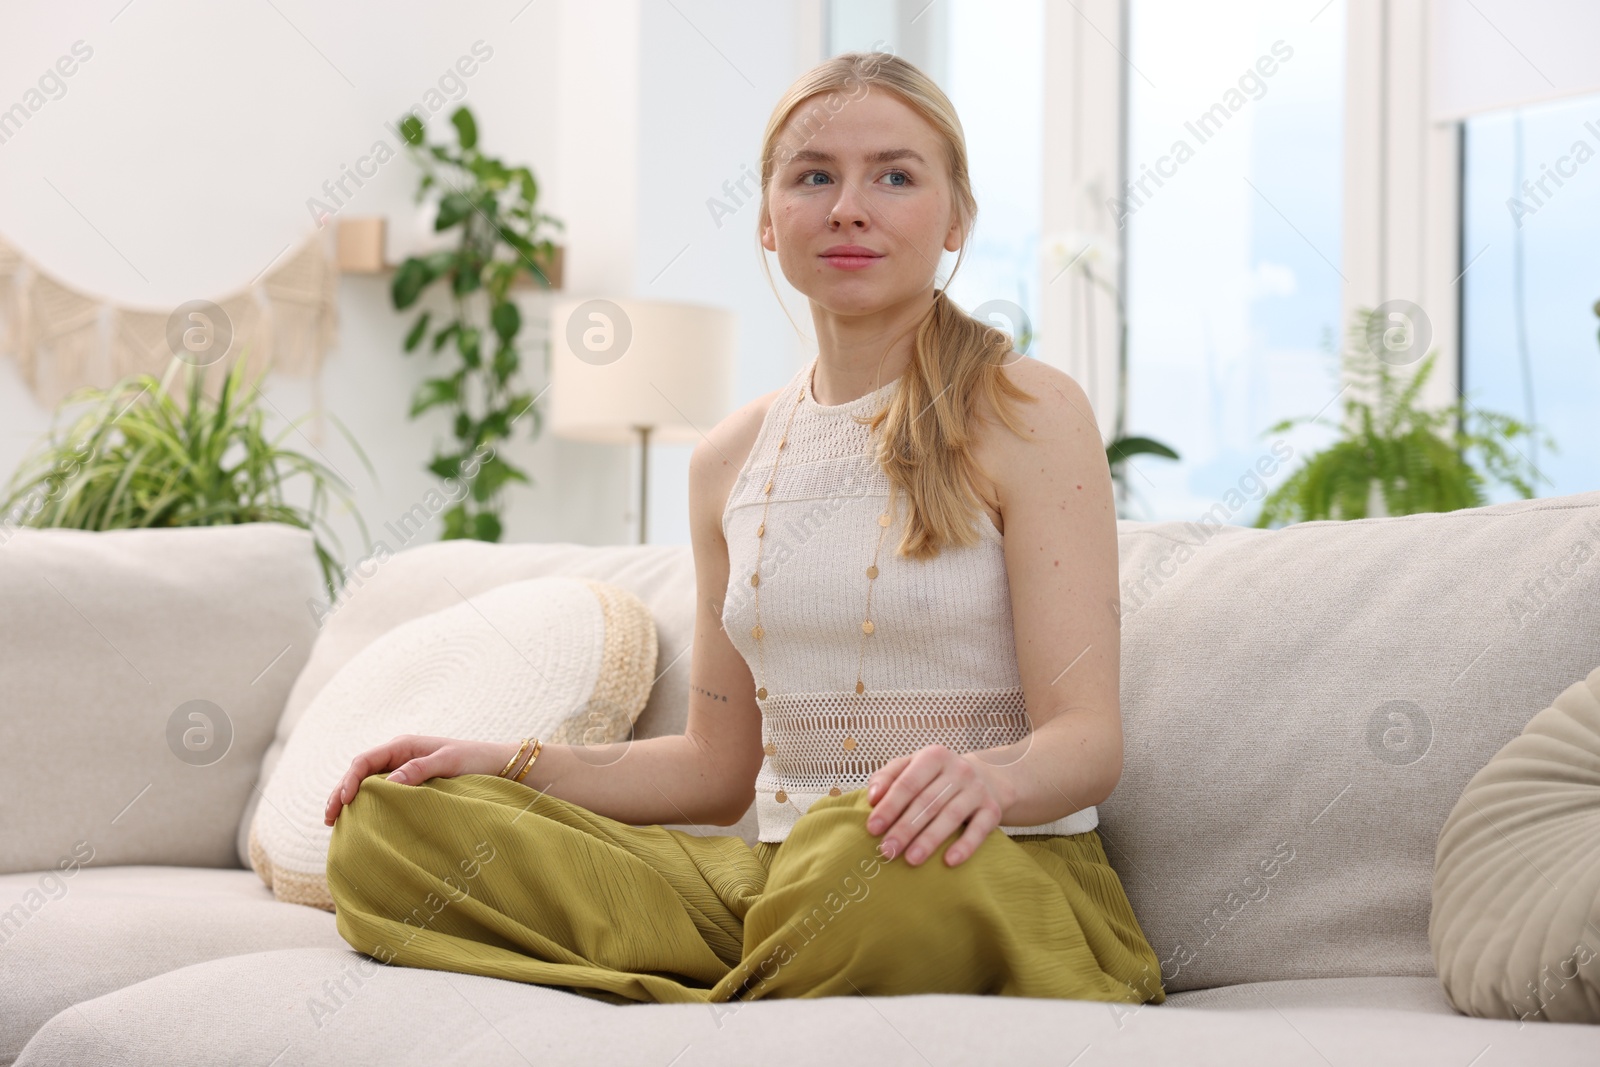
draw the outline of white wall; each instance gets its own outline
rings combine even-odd
[[[750,5],[728,0],[583,0],[319,5],[303,0],[244,5],[108,0],[81,5],[32,4],[0,15],[0,107],[10,107],[80,39],[94,54],[0,149],[0,233],[61,281],[114,302],[153,309],[235,293],[314,227],[305,202],[381,138],[394,143],[388,127],[480,40],[494,53],[427,124],[431,141],[453,140],[447,116],[461,102],[473,108],[485,152],[532,167],[541,184],[539,208],[566,221],[566,293],[681,299],[729,307],[739,318],[738,403],[778,386],[799,364],[802,350],[759,268],[750,205],[717,229],[705,204],[755,159],[764,118],[808,52],[795,33],[816,27],[814,3]],[[348,425],[379,471],[375,485],[331,423],[318,441],[294,440],[351,478],[369,531],[395,550],[401,541],[385,528],[437,483],[423,468],[435,442],[452,441],[444,415],[408,420],[409,396],[428,370],[426,353],[402,354],[401,339],[413,316],[390,307],[387,277],[347,275],[340,282],[338,340],[320,375],[323,404]],[[636,449],[558,442],[547,432],[502,447],[537,483],[509,490],[506,540],[625,544],[636,538]],[[421,225],[413,198],[419,172],[402,152],[359,190],[340,213],[389,217],[392,258],[414,248]],[[652,449],[650,541],[687,543],[687,445]],[[0,477],[6,477],[50,423],[9,360],[0,360]],[[266,395],[290,419],[311,409],[311,382],[269,374]],[[546,383],[542,321],[524,325],[526,382],[536,391]],[[365,551],[352,520],[336,520],[349,561]],[[532,293],[524,309],[536,320],[545,297]]]

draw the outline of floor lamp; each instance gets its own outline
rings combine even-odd
[[[638,543],[647,543],[648,451],[651,443],[695,443],[732,410],[736,321],[731,311],[700,305],[662,301],[563,298],[551,304],[550,333],[552,361],[550,429],[558,438],[595,443],[637,443],[640,453]]]

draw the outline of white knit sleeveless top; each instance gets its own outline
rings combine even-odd
[[[1017,662],[1002,537],[986,513],[979,517],[981,541],[965,547],[944,546],[934,560],[916,561],[896,555],[908,506],[903,497],[883,538],[870,613],[875,630],[862,641],[871,563],[891,485],[873,453],[873,435],[851,417],[870,414],[891,397],[899,379],[844,405],[819,405],[810,390],[815,358],[776,395],[729,496],[722,520],[731,571],[721,622],[767,697],[760,701],[764,759],[755,784],[759,841],[781,842],[800,815],[837,783],[841,793],[864,787],[871,773],[892,759],[938,742],[958,753],[1010,744],[1030,732]],[[751,584],[766,486],[789,413],[800,399],[773,487],[759,566],[763,649],[757,649],[754,589]],[[1047,824],[999,827],[1007,834],[1079,834],[1099,825],[1096,808],[1089,807]],[[853,736],[857,747],[846,752],[842,741]],[[865,692],[856,694],[858,664]]]

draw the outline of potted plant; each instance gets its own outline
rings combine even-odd
[[[1529,479],[1538,473],[1512,442],[1519,436],[1533,436],[1534,428],[1506,415],[1482,411],[1462,398],[1440,409],[1420,409],[1415,401],[1435,365],[1437,350],[1428,352],[1409,381],[1375,353],[1369,341],[1375,334],[1375,320],[1370,309],[1356,310],[1342,365],[1355,393],[1346,400],[1341,438],[1312,456],[1264,499],[1255,527],[1323,519],[1354,519],[1376,514],[1400,515],[1454,510],[1485,505],[1484,485],[1490,479],[1512,485],[1524,499],[1535,495]],[[1274,424],[1263,435],[1280,434],[1296,424],[1321,421],[1311,417],[1293,417]],[[1466,457],[1472,448],[1482,453],[1482,472]]]
[[[106,389],[81,388],[65,399],[63,407],[82,401],[92,405],[62,431],[56,425],[13,475],[0,508],[0,533],[18,526],[99,530],[281,522],[313,531],[316,554],[331,598],[343,584],[343,571],[318,530],[340,543],[323,516],[331,493],[352,506],[350,487],[329,467],[280,443],[302,420],[297,420],[269,439],[260,408],[253,403],[260,377],[246,384],[242,355],[225,375],[215,402],[202,393],[203,369],[174,356],[160,380],[149,374],[132,375]],[[310,480],[310,505],[304,509],[284,502],[284,482],[301,473]],[[167,388],[179,365],[186,369],[187,387],[182,403]],[[373,466],[340,421],[329,414],[371,473]],[[370,539],[360,514],[350,507],[365,539]]]
[[[541,422],[532,395],[513,384],[521,361],[516,342],[522,324],[521,313],[508,292],[520,276],[548,288],[546,268],[556,254],[552,241],[539,235],[542,226],[564,224],[535,210],[538,185],[529,168],[508,166],[480,151],[477,125],[468,107],[460,107],[451,115],[458,146],[425,145],[421,120],[410,114],[399,125],[409,151],[425,170],[416,195],[419,202],[431,188],[440,193],[434,231],[460,229],[457,247],[403,260],[392,283],[391,299],[397,311],[412,307],[434,282],[445,282],[451,303],[451,317],[435,322],[431,311],[423,310],[407,333],[404,349],[409,354],[426,341],[433,356],[450,347],[452,365],[420,383],[409,410],[412,419],[437,406],[451,411],[455,446],[436,450],[426,467],[440,478],[457,478],[471,487],[459,502],[444,512],[442,539],[467,538],[498,542],[502,532],[500,493],[510,481],[531,482],[527,475],[497,452],[481,464],[468,462],[484,444],[511,437],[515,422],[528,413],[535,437]]]

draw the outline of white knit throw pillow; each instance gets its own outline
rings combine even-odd
[[[511,742],[526,735],[557,743],[598,744],[627,740],[652,688],[658,640],[651,612],[635,595],[607,583],[570,577],[543,577],[507,583],[450,607],[409,620],[373,641],[336,672],[306,708],[262,793],[249,838],[251,864],[279,900],[334,910],[324,874],[332,828],[323,824],[326,800],[356,754],[403,733]]]

